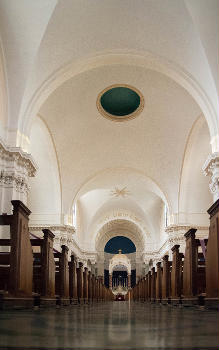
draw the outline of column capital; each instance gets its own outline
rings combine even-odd
[[[219,152],[215,152],[211,154],[210,154],[204,164],[202,168],[203,172],[205,176],[210,176],[210,181],[209,186],[210,190],[213,195],[214,201],[215,201],[218,199],[219,195]]]

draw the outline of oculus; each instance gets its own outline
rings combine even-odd
[[[97,107],[100,113],[105,117],[114,121],[120,122],[126,120],[132,119],[136,117],[142,110],[144,106],[144,100],[143,96],[140,91],[135,88],[128,85],[122,85],[116,84],[109,87],[105,89],[98,95],[97,102]]]

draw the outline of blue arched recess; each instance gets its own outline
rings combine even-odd
[[[117,254],[119,249],[121,249],[124,254],[132,253],[136,252],[136,248],[134,244],[129,238],[122,236],[116,236],[109,240],[105,246],[104,251],[104,252],[113,254]]]

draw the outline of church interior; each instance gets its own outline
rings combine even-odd
[[[0,349],[107,350],[142,350],[219,349],[219,143],[219,83],[218,66],[219,0],[0,0]]]

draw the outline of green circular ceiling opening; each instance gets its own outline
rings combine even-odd
[[[112,85],[101,92],[98,96],[97,102],[97,106],[100,112],[103,116],[115,121],[122,121],[135,118],[140,112],[142,109],[144,100],[142,94],[137,89],[127,85]]]

